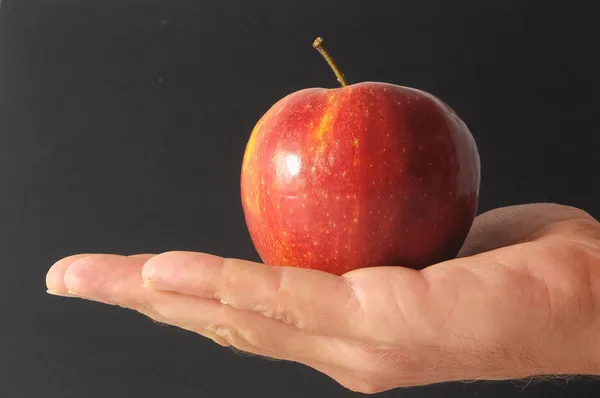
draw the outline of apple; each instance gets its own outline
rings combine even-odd
[[[342,86],[337,89],[307,88],[290,94],[273,105],[258,122],[251,133],[244,155],[241,173],[241,195],[244,214],[250,236],[261,259],[268,265],[305,267],[340,275],[358,268],[381,266],[402,266],[417,269],[455,257],[463,244],[477,211],[480,181],[480,162],[477,146],[467,126],[451,108],[433,95],[417,89],[379,82],[363,82],[349,85],[318,39],[312,44],[327,60]]]

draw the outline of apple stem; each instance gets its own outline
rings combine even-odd
[[[323,46],[323,40],[321,37],[317,37],[313,43],[313,47],[320,53],[327,62],[333,71],[342,87],[347,86],[347,82],[343,74],[332,58],[328,53]]]

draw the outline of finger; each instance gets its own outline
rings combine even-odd
[[[226,340],[219,336],[207,330],[192,330],[187,327],[186,326],[174,323],[173,320],[169,319],[155,311],[148,309],[141,308],[136,310],[138,312],[147,317],[151,319],[157,323],[162,325],[173,326],[196,333],[202,336],[210,339],[216,343],[220,345],[225,347],[229,347],[230,345]]]
[[[144,262],[138,259],[111,255],[97,255],[78,259],[67,268],[64,278],[65,285],[71,294],[105,303],[112,303],[151,315],[158,314],[157,320],[205,335],[213,334],[220,337],[221,341],[247,352],[279,359],[292,360],[306,363],[312,361],[331,361],[330,345],[324,337],[310,335],[291,326],[265,318],[252,312],[238,310],[212,299],[206,299],[170,292],[158,291],[144,287],[141,273]]]
[[[46,275],[46,285],[48,293],[58,295],[69,295],[64,284],[64,274],[67,268],[76,260],[93,255],[91,254],[79,254],[66,257],[58,261],[52,265]],[[155,256],[157,254],[136,254],[129,257],[143,260],[147,260]]]
[[[75,255],[63,258],[53,265],[50,269],[47,276],[47,281],[48,293],[55,295],[71,297],[79,297],[75,295],[68,293],[68,289],[65,285],[64,280],[66,271],[76,260],[92,255],[90,254],[84,254],[80,255]],[[137,311],[159,323],[164,324],[169,324],[169,320],[156,312],[148,309],[138,308]],[[203,333],[199,333],[206,337],[211,339],[217,343],[224,346],[228,345],[221,337],[207,331]],[[156,254],[138,254],[129,256],[129,257],[133,259],[139,260],[139,266],[142,266],[147,259],[152,258]],[[114,305],[106,300],[103,302]]]
[[[239,260],[223,258],[206,254],[186,252],[168,252],[153,258],[146,263],[142,272],[143,278],[151,287],[209,299],[216,299],[238,309],[253,311],[310,332],[335,335],[348,333],[360,316],[361,309],[353,294],[352,288],[347,284],[344,278],[323,272],[292,267],[273,267],[262,264]]]
[[[530,204],[510,206],[492,210],[482,214],[476,218],[461,250],[458,257],[464,257],[512,245],[532,239],[533,234],[549,224],[575,218],[586,218],[590,216],[582,210],[572,207],[549,203]]]
[[[72,263],[78,259],[86,257],[92,254],[79,254],[63,258],[55,263],[49,270],[46,275],[46,285],[48,293],[58,295],[67,295],[67,289],[64,284],[64,274],[66,270]]]

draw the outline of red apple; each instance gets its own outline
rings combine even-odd
[[[280,100],[260,119],[250,136],[244,156],[241,177],[241,195],[245,217],[251,238],[262,260],[269,265],[307,267],[339,275],[358,268],[378,266],[403,266],[418,269],[455,257],[464,241],[476,214],[480,181],[480,162],[476,144],[466,125],[449,106],[431,94],[415,89],[381,82],[366,82],[348,85],[317,39],[315,46],[328,60],[343,87],[334,89],[312,88],[297,91]]]

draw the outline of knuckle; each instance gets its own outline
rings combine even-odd
[[[251,311],[258,313],[268,318],[272,319],[297,327],[301,329],[306,328],[307,324],[304,320],[300,315],[297,310],[285,306],[278,302],[277,302],[272,305],[259,304],[251,308]]]
[[[196,330],[195,332],[202,336],[211,340],[221,346],[225,347],[229,347],[232,345],[227,340],[216,334],[208,331],[204,329],[200,330]]]
[[[214,325],[207,328],[207,330],[217,336],[226,344],[242,350],[247,349],[252,347],[256,347],[257,341],[257,335],[250,333],[242,333],[234,328],[226,325]]]
[[[284,306],[279,303],[277,303],[275,307],[275,319],[287,324],[292,325],[299,328],[305,328],[305,323],[298,313],[295,309]]]
[[[211,340],[216,343],[220,345],[225,347],[231,345],[227,341],[220,336],[215,333],[216,329],[212,328],[204,328],[196,325],[192,325],[185,323],[178,322],[180,323],[173,323],[172,325],[184,330],[191,332]]]
[[[249,308],[250,311],[255,312],[268,318],[275,318],[275,311],[272,310],[271,307],[264,304],[257,304]]]
[[[600,285],[600,276],[593,268],[595,255],[575,243],[563,243],[547,248],[542,258],[549,269],[553,271],[549,283],[549,299],[557,303],[571,303],[566,312],[564,305],[553,306],[554,310],[551,315],[568,317],[570,321],[579,323],[596,319],[598,310],[599,298],[596,291]]]

